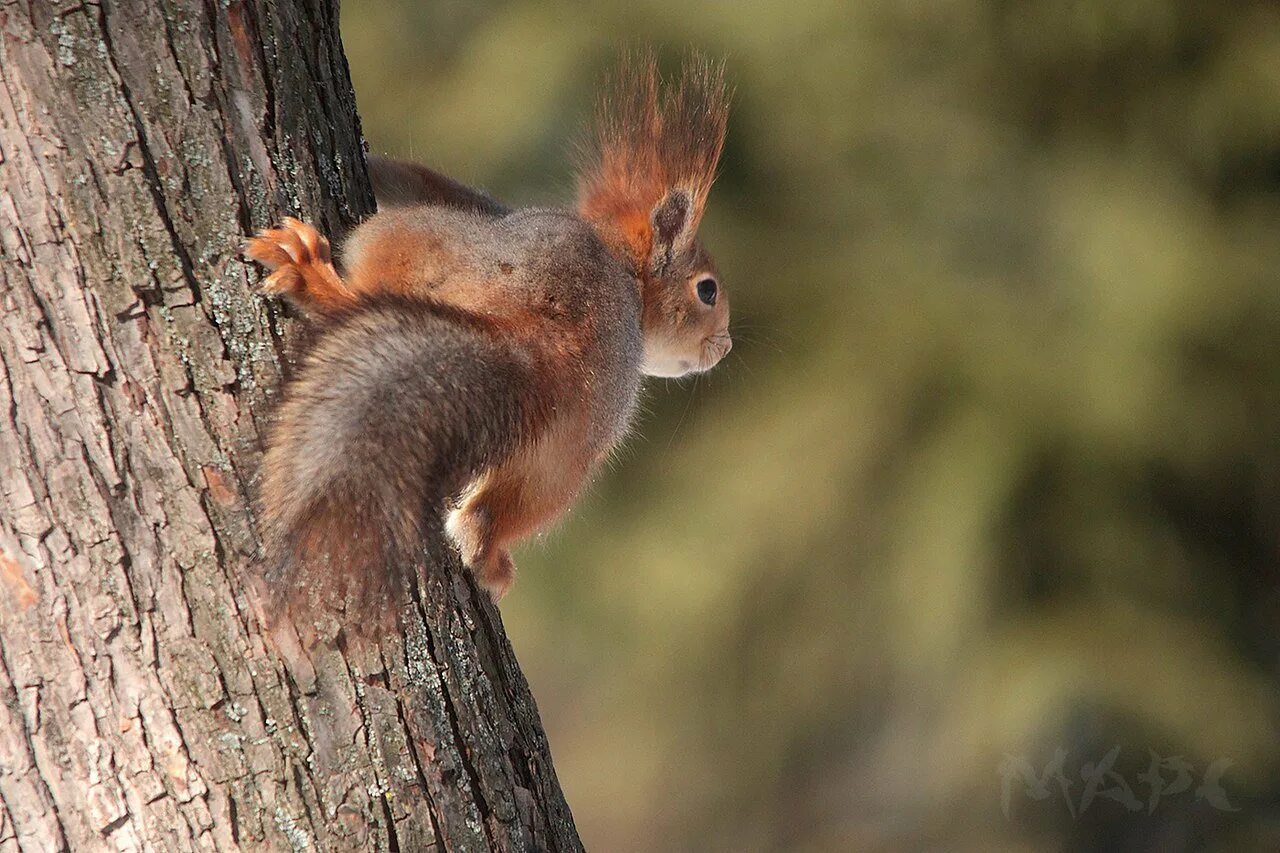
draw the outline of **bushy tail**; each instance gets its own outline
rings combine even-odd
[[[399,297],[367,298],[323,330],[288,387],[265,459],[261,498],[266,557],[263,575],[274,610],[290,612],[303,635],[330,636],[343,626],[365,633],[394,626],[415,568],[421,564],[425,537],[439,530],[443,503],[479,471],[507,457],[538,424],[536,372],[528,356],[506,344],[477,316],[424,301]]]
[[[509,213],[510,209],[481,190],[467,186],[423,165],[370,154],[366,161],[379,209],[421,205],[455,208],[493,217],[500,217]]]

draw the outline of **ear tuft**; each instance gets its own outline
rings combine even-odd
[[[578,211],[642,269],[679,251],[697,230],[724,143],[729,102],[723,64],[694,53],[687,55],[676,77],[663,85],[652,50],[624,56],[600,101],[593,133],[580,150],[578,173]]]

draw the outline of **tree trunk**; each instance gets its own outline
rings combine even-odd
[[[236,257],[243,236],[292,212],[335,234],[372,210],[354,102],[331,0],[103,0],[99,3],[14,0],[0,5],[0,674],[0,851],[188,849],[575,850],[582,848],[552,768],[543,731],[497,614],[439,541],[407,634],[373,649],[281,648],[266,640],[244,588],[257,548],[250,501],[262,436],[281,372],[278,355],[288,324],[251,290],[257,274]]]

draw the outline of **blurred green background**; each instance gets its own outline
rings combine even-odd
[[[651,384],[635,438],[561,528],[520,553],[521,579],[501,609],[544,716],[562,782],[588,848],[601,851],[1088,850],[1280,850],[1280,11],[1275,4],[1089,0],[759,3],[654,0],[484,3],[345,0],[343,30],[370,149],[419,159],[520,205],[570,200],[569,143],[586,121],[596,83],[623,43],[652,43],[674,59],[690,44],[726,59],[737,90],[725,163],[703,229],[733,297],[736,348],[722,367],[695,382]],[[1176,794],[1174,762],[1159,771],[1167,793],[1153,801],[1152,754],[1190,764],[1191,786]],[[1231,812],[1196,792],[1219,759]],[[1029,782],[1019,766],[1040,776],[1058,748],[1066,751],[1062,777]],[[1085,779],[1119,745],[1111,771],[1089,796]]]

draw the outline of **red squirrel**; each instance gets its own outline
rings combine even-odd
[[[346,612],[345,623],[379,622],[398,610],[408,571],[420,563],[423,544],[451,505],[446,528],[482,587],[496,600],[507,592],[516,573],[509,548],[560,518],[626,432],[636,406],[642,374],[675,377],[712,368],[730,349],[728,296],[697,233],[725,138],[728,102],[722,65],[693,56],[665,87],[651,56],[625,61],[600,100],[594,130],[577,173],[577,209],[514,209],[420,165],[373,157],[368,164],[380,210],[353,231],[342,246],[341,273],[333,264],[327,239],[295,218],[248,241],[246,254],[272,270],[261,288],[294,304],[316,331],[287,386],[277,422],[268,438],[261,488],[266,581],[272,597],[287,610]]]

